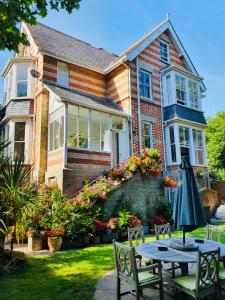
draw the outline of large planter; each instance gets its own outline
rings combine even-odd
[[[35,251],[42,250],[42,236],[40,235],[36,235],[32,236],[28,236],[28,250],[31,251]]]
[[[87,245],[89,245],[91,240],[91,235],[87,234],[88,235],[84,235],[83,240],[84,240],[84,244]]]
[[[48,237],[48,245],[50,252],[55,252],[60,250],[62,245],[62,237]]]
[[[110,243],[114,240],[112,239],[118,240],[119,236],[119,232],[117,231],[113,231],[109,233],[104,233],[102,236],[102,242],[105,243]]]
[[[126,240],[128,235],[127,231],[120,231],[119,236],[119,240],[121,241],[125,241]]]

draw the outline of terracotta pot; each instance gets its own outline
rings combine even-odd
[[[55,252],[60,250],[61,249],[62,241],[62,237],[48,237],[48,245],[50,252]]]

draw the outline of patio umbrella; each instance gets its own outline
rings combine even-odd
[[[207,223],[204,211],[200,200],[197,186],[192,166],[190,164],[188,157],[183,157],[180,167],[180,173],[179,177],[177,190],[175,194],[175,199],[174,203],[173,214],[174,224],[175,228],[183,230],[183,245],[185,245],[185,232],[189,232],[199,227],[206,225]]]

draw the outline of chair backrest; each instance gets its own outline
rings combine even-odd
[[[222,237],[225,237],[225,226],[211,225],[207,225],[206,228],[206,239],[211,240],[217,241],[218,242],[222,242]]]
[[[156,225],[155,223],[155,232],[156,240],[159,240],[161,236],[164,238],[171,238],[171,231],[170,224],[168,223],[166,224],[160,225]]]
[[[202,290],[206,289],[215,288],[219,281],[219,266],[220,254],[220,250],[219,248],[216,250],[204,252],[199,251],[198,253],[197,264],[197,268],[196,287],[196,291],[199,292]]]
[[[123,277],[132,282],[138,282],[138,277],[136,261],[135,256],[135,251],[133,247],[130,247],[117,242],[114,240],[113,242],[114,246],[114,250],[116,262],[117,273],[118,275]]]
[[[143,227],[137,227],[129,228],[128,226],[128,238],[129,244],[131,247],[134,246],[136,247],[137,246],[141,243],[144,243],[145,241],[144,234],[142,228]]]

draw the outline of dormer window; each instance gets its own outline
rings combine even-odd
[[[64,63],[59,62],[57,66],[57,83],[59,84],[67,87],[69,84],[69,74],[68,65]]]
[[[167,43],[162,41],[160,41],[160,58],[163,62],[168,63],[169,63],[169,47]]]

